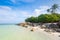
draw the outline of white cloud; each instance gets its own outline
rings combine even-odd
[[[37,9],[34,10],[33,13],[27,12],[29,11],[18,10],[14,10],[10,7],[6,6],[0,6],[0,23],[3,22],[23,22],[27,17],[36,16],[37,16],[43,13],[46,13],[46,10],[50,7],[46,6],[41,6]]]
[[[20,1],[27,2],[34,2],[36,0],[22,0]]]
[[[28,3],[36,1],[37,0],[11,0],[11,2],[16,3],[20,3],[21,1],[24,2],[28,2]]]
[[[16,17],[16,14],[13,14],[11,10],[7,8],[3,7],[4,8],[0,8],[0,23],[3,22],[9,22],[13,21]]]
[[[11,8],[7,6],[0,6],[0,9],[11,10]]]
[[[0,6],[0,23],[3,22],[16,22],[21,21],[19,22],[25,21],[23,20],[29,16],[28,12],[20,10],[14,10],[10,7],[6,6]]]
[[[51,7],[48,6],[40,6],[37,10],[36,8],[32,14],[32,16],[37,16],[41,14],[48,13],[45,11]]]

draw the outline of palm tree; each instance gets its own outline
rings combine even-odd
[[[50,12],[50,9],[47,9],[47,12]]]
[[[54,4],[51,9],[52,9],[51,13],[55,13],[56,9],[58,8],[58,4]]]
[[[47,12],[55,13],[58,7],[58,4],[56,4],[52,5],[53,6],[49,9],[47,9]]]

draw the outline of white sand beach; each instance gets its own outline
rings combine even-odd
[[[44,29],[39,29],[39,31],[45,34],[51,38],[51,39],[56,40],[60,40],[60,36],[59,38],[60,33],[54,32],[56,33],[51,32],[49,33],[44,31]]]
[[[29,30],[33,28],[34,32],[38,32],[44,34],[50,38],[52,39],[50,40],[60,40],[60,36],[59,38],[60,33],[54,32],[55,33],[51,32],[49,32],[43,31],[45,30],[38,27],[29,27],[31,28],[26,28]]]

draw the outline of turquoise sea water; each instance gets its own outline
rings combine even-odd
[[[28,30],[25,28],[15,25],[0,25],[0,40],[52,40],[50,39],[49,38],[49,37],[41,33],[36,32],[32,32],[29,30]]]

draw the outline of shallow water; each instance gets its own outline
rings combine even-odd
[[[15,25],[0,25],[0,40],[51,40],[49,37],[41,33],[37,32],[32,32],[29,30],[28,30],[25,28]]]

